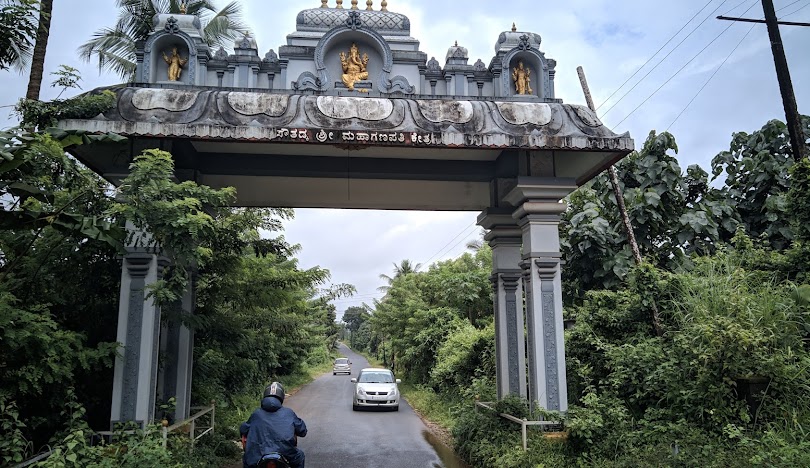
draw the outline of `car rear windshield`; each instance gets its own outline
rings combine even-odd
[[[394,383],[393,376],[390,372],[364,372],[359,378],[358,382],[365,383]]]
[[[346,358],[340,358],[335,360],[335,364],[348,364],[348,359]]]

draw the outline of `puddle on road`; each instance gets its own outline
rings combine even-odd
[[[454,451],[439,440],[435,435],[428,431],[423,431],[423,437],[434,449],[441,459],[443,468],[471,468],[467,464],[456,455]]]

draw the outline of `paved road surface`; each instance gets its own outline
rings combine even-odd
[[[399,411],[353,411],[351,406],[353,386],[350,381],[364,367],[369,367],[367,360],[341,344],[340,352],[352,361],[353,376],[345,374],[334,376],[330,373],[317,379],[286,400],[284,405],[293,409],[308,425],[308,436],[299,440],[299,447],[305,451],[307,468],[329,467],[382,468],[456,467],[455,459],[442,460],[437,452],[425,439],[426,427],[405,401],[401,400]]]

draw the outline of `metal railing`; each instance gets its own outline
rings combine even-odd
[[[521,425],[522,439],[522,445],[525,452],[527,449],[527,442],[528,436],[527,426],[558,426],[562,423],[558,421],[531,421],[524,418],[520,418],[504,413],[497,413],[497,410],[492,406],[494,402],[485,402],[475,401],[476,408],[476,412],[478,407],[482,407],[496,413],[503,418]]]
[[[198,411],[185,420],[169,426],[168,421],[164,420],[162,426],[162,446],[166,448],[169,433],[183,429],[184,433],[187,429],[192,449],[196,441],[207,434],[213,432],[215,425],[215,410],[216,404],[212,401],[210,405],[202,407],[192,407],[191,411]],[[209,426],[201,426],[197,421],[207,415],[209,415]],[[195,433],[199,430],[203,430],[198,434]]]
[[[23,468],[31,465],[46,458],[51,455],[52,451],[53,450],[49,450],[49,451],[39,454],[30,459],[16,465],[13,465],[12,468]]]
[[[164,449],[167,448],[167,442],[169,433],[177,431],[181,429],[187,429],[191,443],[192,450],[196,441],[207,434],[213,432],[215,425],[215,403],[213,400],[209,406],[199,407],[192,407],[191,411],[197,411],[197,413],[185,420],[169,426],[167,421],[164,420],[161,428],[162,436],[162,445]],[[12,468],[24,468],[29,466],[48,457],[53,452],[49,450],[21,463],[12,466]],[[111,440],[115,435],[122,434],[132,434],[137,432],[133,430],[125,431],[100,431],[95,433],[96,436],[107,437]],[[198,420],[207,415],[211,416],[208,418],[209,426],[200,426]],[[203,430],[198,435],[197,430]]]

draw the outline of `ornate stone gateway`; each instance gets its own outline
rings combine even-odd
[[[137,83],[112,88],[118,95],[117,107],[90,120],[61,120],[61,128],[118,133],[129,137],[129,144],[118,147],[75,147],[74,155],[115,185],[126,175],[132,158],[146,148],[160,147],[175,157],[178,178],[216,187],[236,186],[240,206],[256,206],[477,211],[493,251],[498,395],[523,395],[547,409],[566,411],[567,405],[558,224],[565,196],[635,148],[630,136],[613,134],[586,106],[564,104],[554,96],[555,63],[540,51],[541,36],[512,28],[497,37],[494,56],[487,65],[480,59],[470,66],[467,50],[457,44],[449,48],[444,66],[419,50],[419,42],[410,36],[410,20],[403,15],[383,10],[331,7],[324,0],[321,7],[299,12],[296,29],[276,54],[272,49],[260,58],[256,41],[248,35],[234,42],[233,52],[208,50],[194,15],[156,15],[154,32],[138,52]],[[158,278],[164,267],[159,256],[134,249],[124,260],[118,333],[123,350],[116,364],[111,421],[152,421],[156,390],[162,399],[177,395],[178,419],[187,415],[190,399],[193,334],[180,324],[160,325],[160,310],[144,296],[144,287]],[[194,291],[189,291],[182,307],[192,313]],[[157,357],[161,347],[168,359],[159,370]]]

